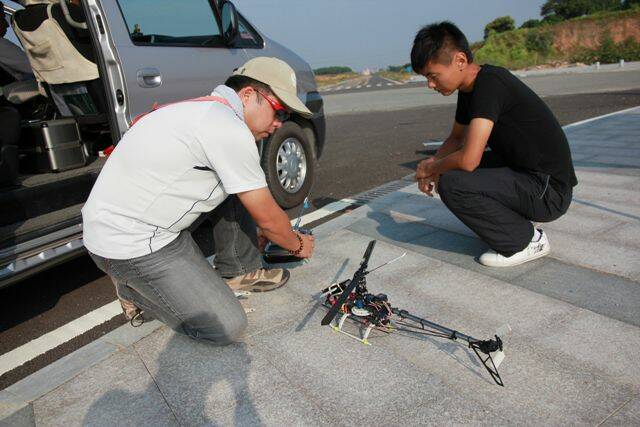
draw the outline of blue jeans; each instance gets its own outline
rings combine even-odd
[[[233,291],[227,286],[221,277],[232,277],[262,268],[261,256],[258,248],[255,224],[236,196],[231,196],[211,214],[216,251],[216,271],[209,264],[188,231],[183,231],[178,238],[156,252],[141,257],[124,260],[109,259],[90,253],[97,266],[112,278],[120,297],[132,302],[152,317],[161,321],[177,332],[218,345],[225,345],[237,340],[247,325],[247,318]]]

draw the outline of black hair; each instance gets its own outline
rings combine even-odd
[[[441,63],[450,64],[452,57],[451,53],[455,50],[463,52],[467,57],[469,63],[473,62],[473,56],[466,38],[459,28],[449,21],[442,21],[444,22],[435,23],[422,27],[416,34],[411,52],[411,63],[413,71],[419,73],[429,61],[435,60]]]
[[[260,90],[264,91],[268,93],[272,93],[270,87],[266,84],[258,81],[252,78],[242,75],[231,75],[225,82],[224,84],[229,87],[233,89],[237,92],[246,87],[251,87],[256,90]]]

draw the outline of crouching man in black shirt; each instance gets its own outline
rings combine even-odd
[[[472,54],[464,34],[450,21],[424,26],[416,35],[411,54],[412,69],[428,79],[428,87],[448,96],[458,90],[457,110],[452,132],[435,155],[419,163],[416,176],[420,190],[431,196],[436,187],[441,199],[452,212],[490,246],[490,250],[479,257],[479,262],[486,266],[499,267],[513,266],[547,255],[550,250],[548,238],[542,230],[534,227],[532,222],[548,222],[557,219],[567,211],[572,198],[572,189],[577,183],[567,139],[557,120],[543,101],[521,81],[504,68],[473,63]]]

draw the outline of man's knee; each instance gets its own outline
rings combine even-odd
[[[445,203],[459,193],[464,176],[462,175],[469,173],[463,171],[455,170],[451,170],[441,174],[438,183],[438,192],[441,198]]]
[[[185,322],[182,326],[182,332],[192,338],[219,346],[224,346],[238,341],[244,331],[247,328],[248,322],[244,309],[240,309],[238,312],[223,318],[207,314],[195,317]]]
[[[237,315],[232,318],[224,319],[220,333],[217,335],[215,345],[227,345],[238,341],[241,336],[248,326],[248,320],[243,308]]]

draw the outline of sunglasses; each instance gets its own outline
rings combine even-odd
[[[277,120],[281,122],[288,120],[290,115],[284,106],[277,100],[266,95],[260,91],[256,90],[271,106],[275,112]]]

